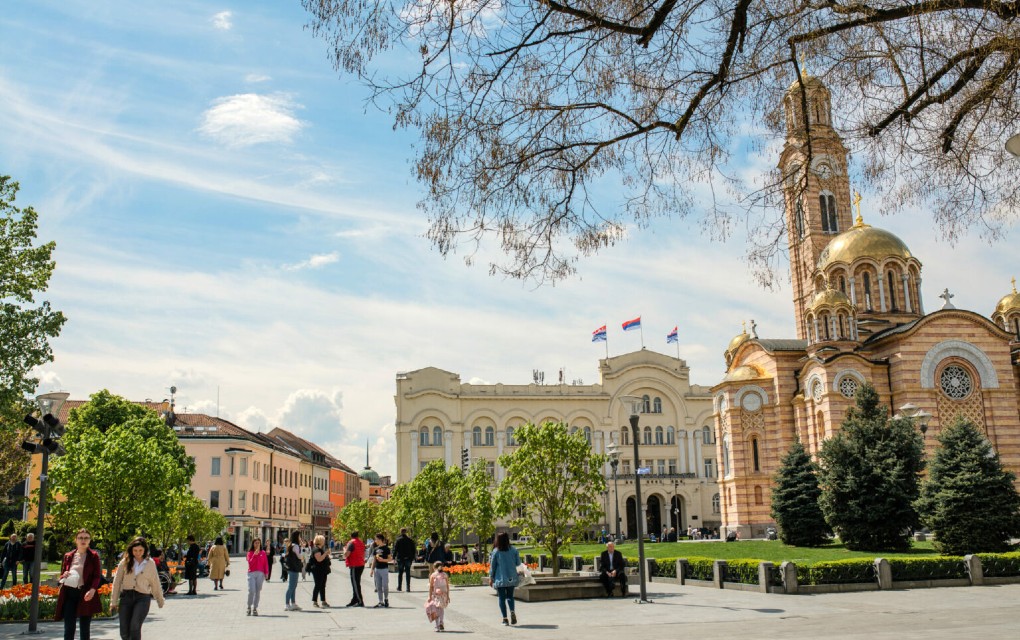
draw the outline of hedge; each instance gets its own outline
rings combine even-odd
[[[870,583],[876,581],[873,559],[853,559],[819,562],[809,566],[797,566],[798,583],[804,585],[836,584],[851,583]]]
[[[752,559],[727,559],[724,580],[726,582],[757,585],[759,583],[759,570],[760,560]]]
[[[714,560],[709,558],[688,558],[688,575],[685,577],[695,580],[711,581],[715,578],[713,570]]]
[[[981,553],[977,555],[982,564],[983,574],[986,577],[1009,577],[1020,576],[1020,552],[1011,552],[1009,553]]]
[[[655,575],[666,578],[677,578],[676,571],[676,562],[678,558],[660,558],[656,560],[656,571]]]
[[[888,560],[891,570],[893,581],[914,581],[934,579],[967,579],[968,573],[962,557],[943,556],[935,558],[894,558]]]

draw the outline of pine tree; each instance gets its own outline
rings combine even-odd
[[[822,491],[820,503],[827,522],[848,548],[855,550],[882,551],[907,550],[910,546],[910,529],[916,527],[919,521],[914,505],[919,495],[919,476],[924,467],[922,438],[908,419],[889,419],[887,409],[879,405],[878,395],[870,385],[863,385],[856,395],[856,407],[850,409],[839,433],[822,444],[819,480]]]
[[[960,417],[949,427],[942,431],[938,439],[940,444],[931,463],[927,479],[923,482],[917,506],[923,521],[936,536],[935,545],[940,552],[953,555],[1007,550],[1010,537],[1020,536],[1020,496],[1014,487],[1015,475],[1003,468],[990,443],[972,422]]]
[[[818,469],[798,438],[793,444],[784,458],[774,480],[771,498],[771,514],[779,528],[779,536],[784,543],[797,546],[818,546],[826,542],[830,529],[825,521],[819,502],[821,493],[817,475]]]

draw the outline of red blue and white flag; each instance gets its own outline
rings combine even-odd
[[[605,325],[593,331],[592,338],[592,342],[607,341],[607,329]]]
[[[672,330],[667,336],[667,344],[672,343],[678,343],[678,328],[676,325]]]
[[[628,331],[636,329],[640,329],[641,325],[641,320],[640,316],[636,318],[628,321],[626,321],[622,324],[622,328],[624,331]]]

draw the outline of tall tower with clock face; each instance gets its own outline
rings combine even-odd
[[[849,182],[847,174],[847,149],[832,126],[830,93],[820,80],[805,73],[803,84],[796,80],[787,91],[783,104],[787,129],[786,142],[778,163],[783,179],[794,304],[798,338],[806,339],[805,312],[817,291],[826,285],[816,282],[816,272],[819,257],[832,238],[851,227],[852,221]]]

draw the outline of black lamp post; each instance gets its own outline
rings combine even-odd
[[[59,392],[39,395],[36,400],[43,415],[42,420],[38,420],[31,414],[27,415],[23,421],[39,434],[37,438],[23,441],[22,448],[32,453],[41,453],[42,457],[39,481],[39,494],[35,549],[32,573],[32,591],[30,605],[28,634],[38,634],[40,583],[40,575],[43,556],[44,524],[45,520],[49,458],[51,454],[62,455],[63,451],[58,439],[63,435],[63,427],[54,414],[59,414],[60,408],[70,394]]]
[[[646,587],[646,563],[644,550],[643,531],[646,527],[645,519],[646,509],[642,501],[639,466],[638,425],[640,411],[644,405],[643,398],[635,396],[622,396],[621,400],[628,406],[630,414],[629,418],[633,441],[635,469],[635,495],[636,505],[635,514],[637,523],[640,589],[640,596],[639,603],[648,603]]]
[[[681,479],[674,479],[673,483],[674,485],[674,490],[672,510],[674,514],[674,522],[672,526],[676,529],[677,534],[679,537],[680,525],[680,510],[677,496],[678,494],[678,488],[682,481]]]
[[[619,450],[616,442],[611,442],[607,449],[610,460],[610,464],[613,472],[614,488],[615,518],[615,539],[617,542],[621,539],[619,507],[618,490],[618,480],[617,471],[619,463]]]

